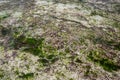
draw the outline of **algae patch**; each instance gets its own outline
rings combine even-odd
[[[8,13],[4,12],[0,12],[0,22],[4,19],[9,17],[10,15]]]
[[[15,39],[15,41],[14,45],[15,49],[23,48],[23,51],[29,52],[33,54],[34,55],[38,56],[42,56],[43,54],[43,49],[42,51],[43,43],[44,39],[43,38],[39,39],[31,38],[26,38],[26,37],[21,35],[20,37],[19,35],[19,37]]]
[[[90,61],[94,62],[94,63],[99,65],[105,70],[110,72],[119,70],[120,68],[120,66],[119,66],[114,62],[111,60],[107,58],[102,57],[101,55],[104,55],[102,53],[94,50],[92,51],[90,51],[88,56],[87,56]]]

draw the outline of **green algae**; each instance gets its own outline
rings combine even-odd
[[[113,6],[114,10],[118,13],[120,13],[120,4],[114,4]]]
[[[120,22],[114,21],[112,23],[113,28],[114,27],[120,29]]]
[[[29,52],[33,54],[34,55],[39,56],[43,56],[43,52],[44,53],[42,49],[43,45],[44,38],[43,40],[43,38],[39,39],[31,38],[27,38],[24,36],[19,36],[19,37],[15,39],[14,48],[17,49],[24,47],[23,51]]]
[[[2,36],[5,36],[9,34],[10,32],[10,30],[6,28],[2,27],[0,31],[1,31]]]
[[[0,78],[3,78],[4,76],[4,71],[0,69]]]
[[[101,54],[103,55],[103,53],[98,52],[100,51],[96,51],[92,50],[94,51],[90,51],[88,56],[87,56],[90,61],[94,62],[94,63],[99,65],[105,70],[110,72],[119,70],[120,68],[120,66],[119,66],[113,61],[107,58],[102,57]]]
[[[24,73],[18,77],[21,78],[24,80],[33,80],[34,76],[34,73],[30,73],[24,74]]]
[[[91,12],[90,16],[92,16],[99,15],[103,17],[107,16],[108,13],[104,11],[99,10],[95,10]]]
[[[2,13],[0,13],[0,21],[2,21],[4,19],[9,17],[10,15],[4,12]]]
[[[15,49],[19,49],[20,51],[20,49],[25,52],[28,52],[34,55],[39,57],[41,59],[37,60],[41,63],[42,63],[43,66],[47,66],[47,65],[55,63],[59,58],[58,57],[59,54],[58,54],[57,50],[53,47],[45,44],[44,39],[45,38],[38,38],[40,39],[30,37],[30,38],[25,37],[25,36],[22,35],[20,36],[16,38],[15,37],[14,43],[14,47]]]

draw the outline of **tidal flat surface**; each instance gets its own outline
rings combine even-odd
[[[120,80],[120,0],[0,0],[0,80]]]

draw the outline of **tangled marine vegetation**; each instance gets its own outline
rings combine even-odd
[[[120,80],[120,0],[1,0],[0,3],[0,80]]]

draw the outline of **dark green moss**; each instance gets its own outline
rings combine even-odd
[[[91,12],[91,16],[99,15],[102,16],[106,16],[108,14],[103,11],[97,10],[95,10]]]
[[[49,61],[48,59],[44,58],[37,60],[41,63],[42,63],[43,66],[48,66],[50,62]]]
[[[85,67],[86,69],[84,76],[89,76],[90,74],[90,72],[91,66],[87,66]]]
[[[74,62],[77,63],[82,63],[82,62],[79,58],[75,58]]]
[[[45,58],[47,59],[42,59],[39,61],[46,64],[44,65],[48,64],[52,64],[56,62],[59,58],[58,59],[57,55],[52,54],[50,55],[46,55]],[[44,63],[44,61],[45,61],[45,62]]]
[[[119,28],[120,30],[120,22],[114,21],[113,22],[112,26],[116,28]]]
[[[112,70],[117,71],[119,68],[120,70],[120,66],[117,65],[112,61],[111,60],[102,58],[103,59],[101,59],[98,61],[99,63],[103,68],[104,69],[108,71],[114,71]]]
[[[4,73],[3,70],[0,70],[0,78],[3,78],[4,77]]]
[[[68,79],[71,80],[75,80],[72,78]]]
[[[59,58],[54,55],[49,55],[41,59],[39,59],[39,62],[42,63],[43,66],[47,66],[56,62]]]
[[[70,53],[71,50],[68,48],[66,48],[65,51],[66,53]]]
[[[23,47],[25,47],[23,51],[29,52],[37,56],[43,56],[44,54],[43,49],[42,51],[43,43],[44,39],[42,38],[38,39],[34,38],[26,38],[26,37],[22,35],[16,38],[15,39],[14,47],[15,49],[19,49]]]
[[[19,76],[19,78],[26,79],[33,78],[34,77],[34,73],[26,73],[28,74],[21,73],[23,74]]]
[[[116,50],[120,50],[120,43],[118,43],[114,45],[114,47]]]
[[[2,35],[4,36],[8,34],[10,34],[10,29],[9,29],[2,27],[1,32]]]
[[[0,21],[4,19],[9,17],[11,15],[7,14],[4,13],[3,15],[0,15]]]
[[[112,71],[116,71],[120,69],[120,66],[119,66],[112,61],[112,60],[105,58],[104,58],[101,56],[99,55],[102,54],[96,51],[90,51],[88,56],[87,56],[89,60],[93,61],[95,64],[99,64],[104,70],[111,72]]]
[[[115,4],[114,7],[115,12],[120,13],[120,4]]]
[[[91,16],[97,15],[98,14],[97,11],[92,11],[91,14]]]

